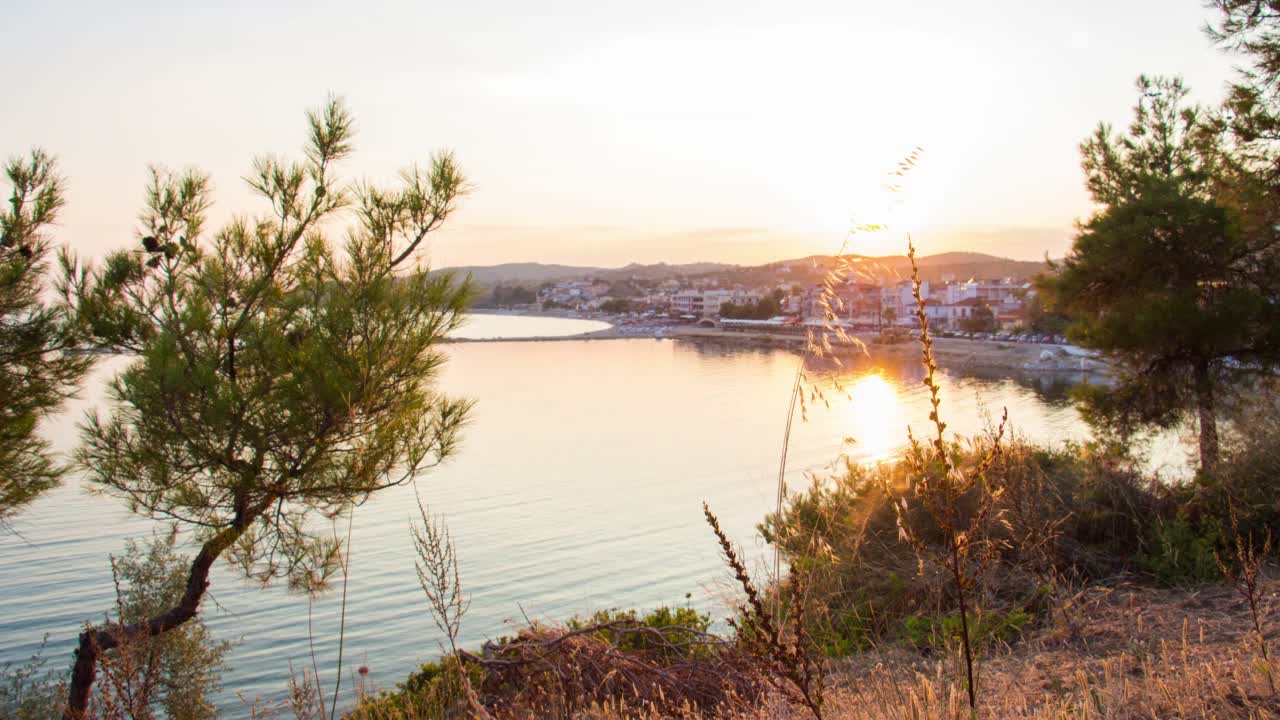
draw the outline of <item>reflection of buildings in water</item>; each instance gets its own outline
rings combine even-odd
[[[764,358],[779,353],[793,354],[788,351],[774,347],[745,345],[735,341],[724,341],[711,338],[680,338],[675,344],[676,351],[685,351],[690,350],[698,356],[720,358],[736,356]]]
[[[1032,372],[997,368],[939,369],[940,379],[944,387],[959,381],[968,379],[997,384],[1010,383],[1034,392],[1040,398],[1053,404],[1070,403],[1072,388],[1082,384],[1096,384],[1101,380],[1098,376],[1067,371],[1059,372]],[[806,372],[812,379],[839,377],[844,382],[869,372],[876,372],[888,379],[905,386],[919,384],[926,374],[923,364],[913,358],[885,358],[875,360],[844,356],[837,362],[830,358],[807,357],[805,361]]]
[[[869,373],[876,373],[887,381],[904,386],[919,384],[923,380],[925,372],[922,364],[914,357],[871,358],[859,353],[842,353],[835,357],[807,355],[803,358],[805,374],[813,382],[830,382],[837,377],[842,384],[849,384]],[[1034,372],[997,368],[974,367],[965,369],[949,368],[938,370],[944,387],[960,380],[972,379],[995,383],[1010,383],[1031,391],[1038,397],[1053,404],[1071,403],[1071,390],[1078,385],[1106,382],[1106,377],[1070,371],[1052,372]],[[732,357],[775,358],[780,354],[799,359],[799,352],[775,347],[744,345],[737,342],[701,338],[680,341],[676,347],[691,350],[699,356],[719,358]]]

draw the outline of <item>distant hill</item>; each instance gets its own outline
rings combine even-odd
[[[535,285],[560,279],[588,276],[598,272],[599,268],[580,266],[534,263],[508,263],[489,266],[466,266],[443,268],[436,272],[452,271],[463,277],[469,273],[477,284],[488,286],[503,284]]]
[[[917,258],[917,263],[924,278],[935,282],[950,274],[957,280],[966,280],[972,278],[999,278],[1008,277],[1028,279],[1045,270],[1047,266],[1044,261],[1020,261],[980,253],[960,252],[950,252]],[[887,272],[903,277],[910,277],[910,261],[904,256],[886,256],[868,259],[885,268]]]
[[[959,281],[975,278],[1011,278],[1029,279],[1047,268],[1043,261],[1021,261],[974,252],[948,252],[934,255],[917,257],[917,262],[923,280],[938,282],[949,277]],[[886,282],[909,278],[911,273],[910,261],[905,255],[876,256],[860,256],[855,272],[867,281]],[[812,256],[770,264],[789,267],[791,273],[811,277],[818,280],[837,263],[834,256]]]
[[[488,266],[464,266],[444,268],[439,271],[450,271],[463,275],[470,273],[474,280],[482,286],[509,285],[533,286],[564,279],[587,278],[596,278],[608,281],[635,278],[657,280],[672,277],[703,274],[738,267],[730,264],[704,262],[676,265],[661,263],[647,265],[632,263],[620,268],[607,268],[535,263],[511,263]]]
[[[714,277],[729,283],[756,284],[785,280],[817,283],[837,263],[834,256],[818,255],[753,266],[706,262],[683,264],[630,264],[620,268],[607,268],[535,263],[511,263],[488,266],[465,266],[441,269],[471,275],[480,286],[515,285],[530,287],[565,279],[592,278],[608,281],[632,279],[659,280],[676,277]],[[957,280],[1001,277],[1030,278],[1047,268],[1043,261],[1019,261],[980,253],[964,252],[949,252],[917,258],[923,279],[938,283],[949,276]],[[910,263],[904,255],[859,258],[858,274],[869,281],[889,282],[910,277]]]

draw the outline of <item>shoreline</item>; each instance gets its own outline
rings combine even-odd
[[[934,355],[940,367],[963,370],[1000,370],[1055,374],[1067,373],[1100,376],[1109,375],[1106,363],[1096,359],[1069,354],[1063,345],[935,337],[933,341]],[[491,343],[589,341],[639,339],[682,340],[692,342],[723,342],[747,347],[774,348],[802,351],[806,341],[805,335],[783,335],[774,333],[733,331],[685,325],[613,324],[607,328],[573,335],[448,339],[448,343]],[[853,336],[863,343],[868,359],[900,359],[910,355],[920,356],[921,344],[916,339],[890,344],[880,343],[878,333],[862,333]],[[481,314],[544,317],[560,317],[610,322],[610,320],[546,312],[508,311]],[[846,354],[862,354],[850,345]]]

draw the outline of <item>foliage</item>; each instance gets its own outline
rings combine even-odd
[[[100,715],[107,717],[123,712],[133,720],[165,716],[173,720],[199,720],[219,715],[209,698],[221,688],[220,679],[225,657],[233,643],[214,640],[202,620],[196,618],[162,635],[136,639],[121,645],[102,658],[103,677],[95,704]],[[117,616],[120,623],[126,624],[144,621],[178,602],[185,590],[189,560],[177,552],[177,530],[150,538],[145,544],[127,540],[125,556],[112,560],[118,588]]]
[[[669,717],[687,713],[715,717],[740,702],[757,702],[768,689],[749,656],[736,643],[705,633],[709,618],[690,609],[660,608],[650,612],[605,610],[558,627],[531,625],[510,636],[486,643],[478,653],[460,652],[423,666],[395,689],[363,698],[349,717],[364,720],[387,720],[466,717],[577,717],[589,707],[622,703],[636,711],[638,717]]]
[[[259,158],[247,183],[266,201],[270,211],[257,217],[237,216],[210,238],[203,237],[210,187],[204,174],[152,169],[138,250],[111,253],[100,268],[82,268],[68,260],[67,282],[79,312],[101,346],[136,357],[109,385],[109,413],[91,415],[75,458],[93,488],[124,500],[134,512],[192,527],[201,543],[180,602],[144,623],[89,630],[82,636],[71,688],[74,707],[92,682],[97,651],[136,636],[162,634],[194,617],[206,590],[211,563],[225,554],[259,582],[285,577],[294,589],[319,590],[340,564],[341,539],[314,526],[314,520],[345,514],[383,488],[409,481],[453,454],[471,403],[443,396],[433,384],[445,359],[436,345],[461,322],[472,287],[409,261],[426,236],[442,224],[466,186],[450,154],[436,155],[428,167],[402,170],[399,189],[343,185],[333,167],[352,152],[353,120],[341,101],[308,114],[309,141],[301,164],[272,157]],[[339,248],[324,233],[326,221],[343,217],[356,221]]]
[[[1242,231],[1238,216],[1216,195],[1222,155],[1220,136],[1204,128],[1201,109],[1185,104],[1186,90],[1179,80],[1149,80],[1139,79],[1139,101],[1128,133],[1115,138],[1104,124],[1081,147],[1088,188],[1101,209],[1080,227],[1071,251],[1054,273],[1039,279],[1050,307],[1074,319],[1068,333],[1078,343],[1110,354],[1118,381],[1113,389],[1088,395],[1092,419],[1127,436],[1139,425],[1174,426],[1193,412],[1199,423],[1201,469],[1211,472],[1218,462],[1217,414],[1222,388],[1243,367],[1267,367],[1280,358],[1280,307],[1272,296],[1277,275],[1258,272],[1261,251],[1252,237]]]
[[[983,615],[1035,609],[1043,600],[1040,589],[1052,578],[1064,576],[1093,581],[1140,569],[1139,558],[1154,542],[1154,520],[1170,515],[1176,504],[1168,490],[1137,475],[1129,461],[1100,447],[1073,445],[1050,449],[1011,436],[986,471],[993,483],[1005,489],[999,500],[1003,521],[990,529],[993,579],[983,594]],[[915,547],[901,538],[896,510],[907,493],[909,466],[899,460],[872,467],[850,463],[831,477],[814,477],[809,487],[789,495],[782,515],[769,515],[759,528],[766,541],[777,544],[790,566],[801,568],[809,579],[809,632],[829,654],[842,655],[864,650],[897,636],[909,616],[931,617],[954,613],[958,607],[954,594],[947,589],[935,563],[926,563],[923,576]],[[930,557],[943,555],[947,534],[926,511],[911,504],[907,521]],[[959,467],[972,467],[988,453],[992,438],[983,436],[954,444],[951,453]],[[976,497],[961,497],[956,502],[961,523],[977,508]]]
[[[1234,141],[1234,160],[1239,172],[1258,175],[1268,188],[1266,201],[1272,219],[1276,213],[1275,193],[1280,187],[1280,147],[1276,144],[1280,135],[1280,66],[1280,5],[1272,0],[1209,0],[1208,6],[1219,11],[1218,19],[1207,26],[1206,32],[1216,43],[1240,56],[1244,62],[1237,66],[1241,74],[1231,85],[1222,111],[1216,119],[1231,135]]]
[[[1200,531],[1183,518],[1175,517],[1168,519],[1159,519],[1154,524],[1151,543],[1148,550],[1138,557],[1139,566],[1156,579],[1166,584],[1201,583],[1217,578],[1219,572],[1215,556],[1216,537]]]
[[[16,666],[11,663],[0,664],[0,717],[10,720],[45,720],[58,714],[66,687],[60,683],[62,673],[46,669],[48,658],[44,655],[45,646],[42,642],[40,648],[25,662]]]
[[[537,295],[536,291],[520,286],[510,286],[498,285],[493,288],[486,304],[496,307],[508,307],[531,304],[537,301]]]
[[[412,537],[416,555],[415,568],[420,585],[428,601],[435,624],[445,635],[448,643],[448,653],[441,661],[461,663],[457,642],[463,618],[469,607],[469,599],[462,589],[456,548],[443,517],[432,518],[418,496],[418,507],[421,524],[413,527]],[[468,706],[479,720],[486,720],[489,714],[480,704],[467,672],[457,672],[455,677],[446,678],[445,687],[452,688],[454,683],[459,684]]]
[[[1249,607],[1254,638],[1257,644],[1259,657],[1272,695],[1276,694],[1274,670],[1269,653],[1266,634],[1262,618],[1264,601],[1262,582],[1272,551],[1272,537],[1269,531],[1260,545],[1252,533],[1246,535],[1242,533],[1236,516],[1231,514],[1234,557],[1224,561],[1221,555],[1214,555],[1221,574],[1237,590]]]
[[[722,303],[719,310],[720,317],[728,319],[769,319],[781,314],[781,301],[783,294],[779,288],[754,303],[739,305],[732,303]]]
[[[622,314],[632,311],[632,301],[621,298],[611,298],[603,303],[600,308],[602,312],[613,314]]]
[[[1026,330],[1036,334],[1059,335],[1065,334],[1070,319],[1060,313],[1047,311],[1040,294],[1032,292],[1023,297],[1023,322]]]
[[[3,167],[12,189],[7,209],[0,211],[0,430],[0,526],[7,522],[19,509],[56,484],[64,469],[52,459],[48,443],[36,433],[39,422],[61,407],[91,365],[91,356],[79,353],[79,336],[63,302],[50,303],[46,297],[51,247],[47,231],[55,223],[64,204],[64,183],[54,158],[40,150],[33,150],[27,158],[13,158]]]
[[[728,621],[736,633],[738,642],[762,667],[764,677],[789,701],[805,709],[817,720],[822,720],[826,674],[822,658],[807,631],[808,624],[805,619],[806,595],[801,571],[793,564],[789,571],[787,587],[776,589],[789,599],[787,617],[769,611],[760,591],[756,588],[738,554],[708,505],[704,502],[704,516],[716,537],[725,561],[745,595],[745,602],[738,606],[736,616]]]
[[[467,717],[469,702],[467,689],[483,683],[483,670],[477,665],[452,657],[444,657],[438,662],[425,663],[394,689],[363,697],[352,711],[345,716],[349,720],[439,720]]]
[[[1238,525],[1241,532],[1261,538],[1269,534],[1280,535],[1280,506],[1276,502],[1280,489],[1280,399],[1276,381],[1272,379],[1253,383],[1238,389],[1231,399],[1228,417],[1230,430],[1224,439],[1222,467],[1216,477],[1200,479],[1186,499],[1188,513],[1200,524],[1210,526],[1224,540],[1232,537],[1231,525]]]
[[[575,617],[566,622],[567,629],[574,630],[590,627],[600,627],[595,636],[611,641],[620,651],[654,653],[664,658],[684,657],[693,658],[705,652],[707,647],[698,642],[709,633],[711,618],[709,614],[701,614],[689,607],[673,607],[664,605],[643,613],[635,609],[620,610],[616,608],[597,611],[587,618]],[[633,630],[650,629],[669,632],[652,633]],[[626,628],[628,632],[618,633],[613,630],[619,627]]]
[[[938,615],[910,615],[903,620],[903,638],[915,647],[946,647],[954,638],[959,637],[962,630],[961,617],[957,612]],[[976,646],[994,642],[1008,642],[1017,637],[1034,617],[1024,609],[1018,608],[1007,612],[992,611],[976,615],[970,627],[970,642]]]
[[[981,614],[980,597],[996,546],[991,536],[993,526],[1002,521],[1004,509],[999,502],[1004,489],[988,471],[1001,454],[1007,419],[1007,410],[987,445],[972,465],[959,466],[953,444],[945,439],[946,424],[941,417],[940,386],[936,380],[937,367],[934,357],[914,245],[910,245],[908,256],[912,264],[913,291],[925,374],[924,383],[930,394],[930,418],[935,432],[927,442],[919,442],[908,428],[908,447],[903,457],[908,487],[894,506],[899,534],[915,551],[921,576],[925,575],[926,560],[932,560],[949,575],[957,606],[970,712],[977,713],[977,694],[973,632],[970,627],[970,613]],[[915,522],[921,508],[942,533],[942,553],[931,552],[937,547]]]
[[[979,303],[973,307],[971,314],[959,320],[959,328],[966,332],[992,332],[996,330],[997,326],[995,314],[987,304]]]

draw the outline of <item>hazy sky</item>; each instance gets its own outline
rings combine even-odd
[[[258,152],[297,153],[304,137],[303,112],[334,92],[346,97],[358,120],[357,156],[344,167],[351,176],[379,180],[438,148],[453,148],[476,189],[432,249],[435,265],[533,261],[591,264],[707,260],[757,262],[836,249],[852,222],[883,219],[881,183],[896,161],[918,144],[927,154],[895,219],[914,228],[926,252],[968,248],[1028,259],[1067,248],[1073,220],[1090,212],[1078,168],[1077,145],[1100,120],[1127,124],[1137,74],[1182,74],[1203,101],[1218,100],[1234,60],[1211,47],[1199,29],[1210,16],[1198,0],[954,0],[804,2],[579,0],[432,2],[49,2],[12,4],[0,11],[4,106],[0,113],[0,154],[11,155],[38,144],[59,155],[70,182],[70,204],[57,237],[90,254],[132,243],[147,163],[201,167],[214,176],[217,216],[257,209],[240,179]],[[881,242],[853,247],[868,254],[899,251]]]

